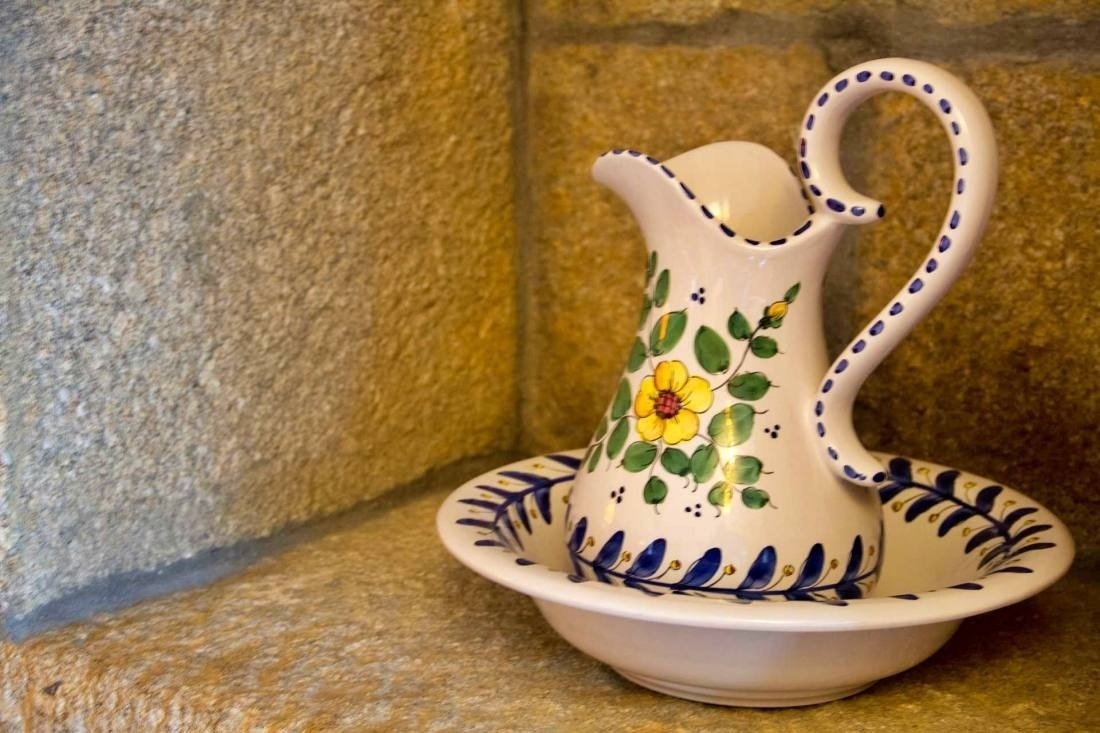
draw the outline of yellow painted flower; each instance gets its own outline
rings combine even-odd
[[[638,418],[637,431],[643,440],[652,442],[661,437],[667,445],[673,445],[694,437],[699,431],[699,415],[711,406],[713,399],[711,388],[704,378],[690,377],[683,362],[672,360],[658,363],[653,375],[644,377],[634,403],[634,411]]]
[[[771,319],[782,319],[788,313],[788,303],[784,299],[773,303],[766,308],[765,315]]]

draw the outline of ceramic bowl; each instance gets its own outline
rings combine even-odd
[[[532,597],[549,624],[570,643],[641,686],[679,697],[726,705],[769,707],[814,704],[852,695],[929,657],[951,637],[963,619],[1020,601],[1048,587],[1067,571],[1075,551],[1067,528],[1048,510],[1019,492],[966,472],[907,458],[878,455],[890,468],[890,483],[881,488],[885,537],[880,580],[871,597],[849,600],[787,600],[753,591],[744,597],[707,595],[704,584],[651,596],[645,584],[647,568],[626,572],[639,565],[636,558],[621,558],[621,571],[601,582],[584,580],[575,572],[567,529],[567,500],[582,453],[573,451],[526,459],[481,476],[454,490],[437,514],[437,527],[445,547],[463,564],[492,581]],[[776,568],[777,573],[791,574],[794,568]]]

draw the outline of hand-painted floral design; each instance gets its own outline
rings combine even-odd
[[[705,378],[690,376],[686,367],[680,360],[658,362],[654,374],[644,377],[634,403],[634,412],[639,419],[636,426],[637,433],[643,440],[652,442],[661,439],[668,445],[675,445],[695,437],[699,430],[699,414],[708,410],[713,402],[713,393]]]
[[[620,381],[610,408],[601,420],[584,459],[585,468],[592,473],[604,459],[632,473],[649,472],[640,498],[656,510],[670,497],[669,483],[674,477],[685,480],[684,488],[694,492],[703,485],[707,488],[706,499],[718,516],[731,511],[735,501],[752,510],[772,505],[769,493],[755,485],[768,473],[760,460],[752,455],[726,450],[750,441],[756,416],[766,411],[761,401],[775,386],[765,373],[745,366],[752,359],[767,360],[781,353],[776,339],[760,332],[781,327],[801,289],[798,282],[788,288],[781,299],[771,302],[754,321],[737,309],[727,318],[725,334],[707,325],[698,325],[692,338],[693,365],[663,357],[676,349],[687,334],[694,307],[703,303],[701,285],[678,311],[669,304],[672,276],[668,269],[658,270],[656,253],[651,253],[647,263],[647,281],[652,287],[644,296],[638,335],[627,359],[627,373]],[[630,377],[647,365],[649,370],[634,393]],[[726,393],[732,400],[717,404]],[[632,433],[641,439],[628,443]],[[697,375],[701,373],[712,375],[715,379]]]

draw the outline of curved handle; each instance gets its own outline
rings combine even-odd
[[[884,468],[860,443],[852,423],[852,405],[865,379],[945,294],[966,266],[984,230],[991,209],[997,181],[997,156],[992,124],[980,101],[962,82],[944,70],[923,62],[898,57],[872,61],[849,69],[831,80],[809,106],[799,147],[801,174],[816,203],[817,215],[851,224],[874,222],[886,214],[880,202],[855,192],[844,178],[839,161],[839,135],[849,114],[858,104],[873,95],[888,91],[902,91],[918,98],[936,113],[950,140],[955,167],[950,206],[929,254],[911,279],[833,363],[823,379],[814,402],[814,421],[822,452],[840,476],[869,488],[886,479]]]

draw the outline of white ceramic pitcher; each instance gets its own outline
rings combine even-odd
[[[987,222],[996,184],[996,150],[991,122],[977,97],[955,77],[928,63],[894,57],[865,63],[834,77],[812,101],[798,138],[800,184],[777,154],[754,143],[720,141],[662,162],[634,150],[612,150],[597,159],[592,175],[628,203],[648,246],[647,286],[637,334],[615,394],[594,435],[570,498],[567,541],[578,576],[634,587],[648,593],[682,592],[744,600],[824,600],[860,597],[874,585],[882,552],[880,510],[873,487],[886,479],[886,470],[859,442],[850,419],[854,397],[867,376],[942,297],[967,264]],[[897,90],[919,98],[937,115],[947,134],[955,164],[949,210],[926,258],[901,290],[829,366],[823,329],[822,283],[828,262],[846,226],[874,222],[885,216],[884,206],[849,187],[838,164],[841,127],[854,107],[869,96]]]

